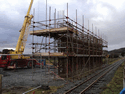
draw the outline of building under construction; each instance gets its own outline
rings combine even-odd
[[[33,25],[33,31],[30,32],[30,35],[37,36],[41,37],[42,39],[40,43],[34,42],[33,40],[34,56],[38,56],[42,58],[46,58],[51,62],[57,63],[58,65],[58,74],[60,77],[64,77],[68,78],[70,77],[74,77],[81,74],[86,71],[91,71],[89,70],[95,69],[99,67],[103,64],[102,59],[104,57],[103,52],[103,47],[107,47],[108,43],[102,37],[98,35],[93,33],[93,29],[91,32],[90,30],[85,28],[84,25],[84,17],[83,19],[83,23],[81,26],[77,21],[77,10],[76,13],[76,21],[73,20],[68,17],[68,5],[67,8],[67,16],[64,16],[64,12],[62,12],[63,16],[61,17],[56,17],[56,9],[55,11],[53,20],[51,17],[51,8],[50,6],[49,13],[49,20],[41,21],[37,22],[33,21],[32,27]]]

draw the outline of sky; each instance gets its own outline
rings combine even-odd
[[[54,13],[55,7],[57,11],[61,11],[63,10],[65,11],[65,15],[67,15],[66,8],[67,10],[67,2],[68,4],[69,9],[68,11],[69,17],[75,20],[76,16],[76,10],[77,8],[78,21],[81,25],[82,24],[81,19],[82,21],[82,15],[84,15],[85,23],[85,27],[88,28],[88,19],[89,21],[89,29],[92,30],[91,28],[92,24],[99,29],[100,34],[105,35],[104,37],[108,42],[108,46],[107,50],[111,50],[116,49],[123,47],[125,47],[125,36],[124,38],[125,32],[125,25],[124,27],[125,19],[125,9],[124,4],[125,6],[125,0],[47,0],[47,10],[49,13],[49,7],[51,6],[52,13]],[[0,0],[0,51],[5,48],[15,48],[17,43],[20,32],[19,31],[21,28],[23,24],[24,18],[26,14],[31,0]],[[46,0],[34,0],[32,8],[30,13],[33,14],[34,14],[34,20],[37,21],[45,20],[46,18]],[[25,49],[24,53],[30,53],[32,52],[31,45],[28,45],[32,43],[32,36],[30,35],[29,34]],[[33,10],[35,10],[35,13],[33,13]],[[35,40],[38,40],[36,37]]]

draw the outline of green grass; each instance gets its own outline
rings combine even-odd
[[[33,94],[34,91],[35,93],[36,94],[49,94],[53,93],[57,91],[57,89],[59,89],[65,86],[62,86],[64,85],[60,86],[50,86],[50,90],[46,90],[40,89],[40,88],[32,91],[26,94]],[[30,86],[29,88],[19,89],[21,90],[14,88],[16,89],[10,88],[12,89],[3,89],[4,93],[3,91],[2,94],[22,94],[22,93],[27,91],[33,89],[33,87],[31,88]]]
[[[119,94],[120,92],[123,88],[123,71],[124,63],[121,65],[120,66],[115,73],[115,74],[111,81],[105,88],[101,94]]]
[[[112,64],[116,62],[121,59],[123,58],[108,58],[108,64]],[[104,57],[103,62],[106,63],[106,58],[105,59]]]
[[[59,89],[65,86],[62,86],[64,85],[60,86],[50,86],[50,90],[37,89],[35,90],[31,92],[27,93],[28,94],[33,94],[34,91],[35,91],[35,94],[49,94],[53,93],[57,91],[57,89]]]
[[[109,64],[112,64],[116,62],[122,58],[110,58],[109,60]]]

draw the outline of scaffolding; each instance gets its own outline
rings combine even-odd
[[[103,54],[103,47],[107,47],[109,43],[100,36],[94,33],[93,32],[93,24],[92,27],[92,31],[89,30],[89,26],[88,24],[88,29],[84,27],[84,16],[82,17],[83,23],[83,25],[80,25],[77,21],[77,9],[76,12],[76,21],[75,21],[68,17],[68,3],[67,6],[67,16],[64,16],[64,11],[62,12],[63,16],[59,17],[59,14],[57,18],[56,17],[56,8],[54,14],[54,19],[51,19],[51,6],[49,9],[49,20],[35,22],[34,20],[32,24],[33,30],[34,31],[30,31],[30,35],[36,36],[40,36],[42,39],[40,43],[33,42],[32,44],[33,46],[34,51],[35,50],[33,54],[37,57],[45,58],[49,60],[49,62],[53,62],[54,65],[58,67],[58,75],[61,77],[67,78],[72,77],[72,78],[80,75],[88,71],[92,71],[92,69],[95,69],[103,65],[102,58],[106,56],[104,55]]]

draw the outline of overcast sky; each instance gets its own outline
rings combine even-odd
[[[125,0],[48,0],[48,10],[50,5],[51,6],[52,12],[53,14],[56,7],[56,11],[65,10],[65,16],[66,14],[67,3],[69,3],[69,17],[75,20],[75,12],[77,8],[78,14],[78,20],[81,25],[82,14],[85,18],[85,24],[86,28],[88,28],[87,23],[89,19],[90,25],[94,24],[94,28],[95,26],[99,29],[100,33],[102,33],[107,36],[108,42],[108,50],[119,49],[117,48],[125,47],[125,25],[124,27],[125,21],[125,9],[124,4],[125,6]],[[0,50],[2,50],[4,48],[15,48],[16,46],[19,35],[20,34],[19,31],[21,28],[31,0],[0,0]],[[45,20],[46,12],[46,0],[34,0],[34,2],[31,10],[31,14],[33,14],[33,8],[35,8],[35,21],[41,20]],[[25,50],[25,53],[31,53],[31,45],[29,45],[32,41],[32,37],[29,35]]]

